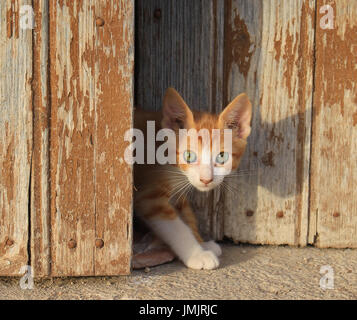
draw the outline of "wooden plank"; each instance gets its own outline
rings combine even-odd
[[[225,66],[225,78],[224,85],[226,101],[230,100],[240,92],[245,91],[253,102],[254,112],[252,131],[244,158],[241,165],[241,170],[248,170],[250,174],[244,174],[231,184],[235,191],[225,194],[224,235],[238,242],[247,242],[257,244],[280,244],[305,245],[307,241],[310,135],[313,77],[314,27],[314,2],[305,0],[253,1],[233,0],[226,1]]]
[[[35,21],[33,55],[33,75],[32,88],[34,93],[33,106],[33,149],[34,149],[32,165],[31,184],[31,264],[34,276],[38,277],[50,275],[50,200],[50,177],[49,170],[50,166],[49,162],[50,156],[49,146],[50,132],[50,104],[49,77],[48,73],[49,69],[49,23],[48,16],[49,14],[48,1],[45,0],[33,1],[33,6],[35,17]]]
[[[0,1],[0,108],[1,112],[0,119],[0,275],[19,275],[21,267],[28,264],[27,242],[28,238],[28,226],[30,170],[32,155],[32,95],[31,88],[32,66],[32,31],[20,29],[19,22],[19,14],[20,6],[31,4],[31,1],[13,1]]]
[[[95,83],[91,73],[86,64],[81,58],[86,47],[94,47],[94,15],[93,8],[87,4],[81,9],[78,1],[70,2],[66,1],[49,3],[50,17],[50,47],[51,121],[50,157],[51,167],[51,274],[55,276],[80,275],[94,275],[94,248],[93,244],[95,236],[94,152],[91,135],[94,128],[94,108],[95,94],[93,90]]]
[[[96,235],[97,247],[95,257],[95,275],[109,275],[128,274],[130,270],[132,237],[132,192],[133,186],[132,167],[124,162],[124,150],[127,145],[124,140],[124,134],[132,125],[133,96],[134,52],[134,1],[120,0],[113,4],[104,5],[96,1],[95,11],[96,15],[105,21],[105,25],[97,32],[95,51],[93,55],[96,59],[89,62],[93,69],[98,64],[95,74],[97,88],[96,95],[97,103],[95,107],[95,138],[94,142],[95,148],[96,201],[95,205],[96,213]],[[105,242],[101,249],[101,240]]]
[[[317,0],[318,11],[325,4],[332,6],[334,22],[333,29],[324,29],[320,27],[320,20],[324,25],[327,12],[323,13],[318,12],[316,40],[316,75],[314,101],[314,112],[312,150],[311,183],[311,212],[309,241],[320,247],[357,247],[357,193],[356,189],[357,177],[357,90],[356,82],[357,66],[357,2],[345,0],[333,1],[327,1]]]
[[[50,40],[51,102],[51,246],[51,274],[56,276],[65,275],[99,275],[128,273],[130,269],[131,248],[131,168],[120,160],[123,156],[123,132],[131,126],[133,55],[133,1],[118,0],[113,2],[81,1],[70,1],[50,2]],[[104,240],[103,246],[96,240]]]
[[[208,1],[204,0],[187,0],[177,1],[155,0],[151,1],[139,0],[136,4],[137,51],[136,62],[136,105],[149,110],[159,110],[162,106],[162,101],[165,90],[170,86],[175,87],[180,93],[191,108],[197,110],[221,111],[222,107],[223,80],[224,2],[217,0]],[[197,193],[192,197],[192,203],[198,216],[201,232],[206,236],[212,237],[216,233],[221,233],[220,225],[216,223],[218,211],[213,210],[213,206],[217,207],[222,206],[222,199],[217,191],[208,195]]]

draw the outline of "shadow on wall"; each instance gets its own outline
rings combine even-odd
[[[303,187],[309,180],[308,171],[302,166],[308,166],[309,158],[304,149],[303,141],[298,143],[294,146],[290,145],[292,139],[286,139],[281,132],[282,127],[286,133],[291,127],[292,135],[296,134],[295,126],[309,116],[311,109],[306,111],[273,123],[262,120],[260,106],[255,106],[251,135],[248,139],[247,149],[238,171],[242,174],[234,181],[229,180],[232,189],[225,193],[220,201],[224,202],[224,236],[239,242],[243,242],[267,244],[279,244],[279,236],[268,233],[274,233],[291,231],[291,235],[282,235],[282,244],[290,237],[289,244],[299,244],[299,233],[302,221],[299,221],[303,203]],[[280,132],[277,136],[274,132]]]

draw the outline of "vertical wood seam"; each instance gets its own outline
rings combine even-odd
[[[41,277],[51,275],[51,237],[50,233],[51,219],[51,197],[50,190],[51,186],[50,171],[50,138],[51,134],[50,125],[51,100],[50,83],[50,61],[49,52],[50,44],[49,21],[49,9],[48,2],[43,0],[39,1],[32,0],[31,4],[34,11],[34,17],[36,24],[32,31],[32,55],[33,53],[32,68],[33,76],[31,90],[32,90],[33,134],[32,140],[33,144],[31,163],[29,204],[29,265],[32,266],[35,276]],[[41,232],[41,240],[40,244],[36,243],[36,228],[40,228]],[[45,70],[45,77],[43,77],[41,65],[46,61]],[[45,178],[47,182],[47,188],[42,189],[42,181]],[[42,175],[45,162],[47,163],[46,177]],[[44,131],[47,129],[47,134],[44,145],[42,140]],[[40,198],[36,198],[35,192],[41,187]],[[44,223],[47,225],[47,232],[39,225]],[[47,212],[47,216],[42,216],[44,211]],[[43,207],[43,199],[45,199],[45,207]],[[45,107],[45,112],[40,109]],[[41,217],[36,218],[39,213]]]
[[[93,95],[95,98],[94,107],[93,105],[94,111],[94,120],[93,131],[91,134],[94,145],[93,146],[93,180],[94,212],[94,236],[93,243],[95,243],[96,239],[99,238],[97,229],[98,223],[97,197],[97,192],[98,190],[96,182],[97,180],[97,159],[98,147],[97,142],[98,120],[98,105],[97,98],[98,100],[97,91],[97,83],[93,89]],[[96,275],[97,271],[96,264],[96,249],[93,245],[92,255],[93,265],[93,275]],[[94,50],[96,57],[98,54],[98,31],[96,28],[95,31],[96,37],[94,41]],[[94,5],[93,12],[94,17],[98,17],[101,16],[97,14],[97,8],[98,2],[97,5]],[[98,81],[95,74],[95,82]],[[104,234],[102,236],[104,239]]]
[[[32,137],[32,146],[30,164],[29,180],[28,193],[28,228],[27,233],[28,231],[27,248],[27,259],[28,257],[27,265],[32,266],[31,256],[32,250],[31,251],[32,237],[32,231],[31,216],[32,212],[31,208],[32,204],[32,180],[33,174],[32,176],[33,163],[34,141],[34,134]],[[34,110],[34,98],[33,89],[32,92],[32,110]],[[34,128],[34,116],[32,118],[32,132]],[[34,60],[33,59],[32,64],[34,64]],[[34,47],[35,46],[33,46],[32,51]],[[34,111],[33,114],[34,115]]]
[[[32,261],[31,257],[32,249],[32,227],[31,223],[32,219],[31,220],[32,210],[32,204],[33,196],[32,198],[33,175],[32,173],[34,169],[33,166],[34,164],[33,157],[35,138],[34,132],[35,122],[35,104],[34,102],[35,98],[35,94],[34,82],[32,78],[31,84],[32,100],[31,98],[32,107],[31,105],[32,115],[32,147],[30,165],[29,183],[28,194],[28,241],[27,245],[28,257],[28,265],[32,267]],[[35,62],[35,28],[32,31],[32,74],[34,78]],[[34,0],[32,0],[31,3],[32,8],[34,8]]]
[[[49,211],[48,216],[49,230],[48,234],[49,248],[48,252],[49,262],[49,274],[52,274],[52,249],[51,251],[52,243],[51,231],[52,221],[52,197],[51,192],[52,188],[51,171],[51,154],[50,150],[51,142],[52,131],[50,130],[51,124],[52,102],[52,86],[50,72],[51,61],[50,46],[51,42],[50,21],[50,5],[48,2],[47,7],[47,16],[48,14],[46,30],[47,34],[47,53],[46,51],[47,57],[47,98],[48,103],[47,108],[48,108],[47,113],[47,125],[49,129],[48,132],[48,138],[47,145],[49,150],[48,151],[48,187],[47,191],[48,197],[48,209]]]
[[[313,62],[312,85],[312,97],[311,112],[310,135],[310,156],[308,172],[308,202],[307,207],[308,205],[307,225],[306,244],[310,244],[315,245],[317,237],[317,221],[313,236],[310,235],[311,229],[311,200],[312,202],[311,195],[311,172],[312,166],[313,138],[314,134],[313,125],[315,117],[315,110],[314,106],[315,102],[315,92],[316,70],[316,53],[317,47],[316,49],[317,26],[317,22],[318,0],[315,0],[314,34],[313,47]],[[312,239],[312,242],[309,240]]]

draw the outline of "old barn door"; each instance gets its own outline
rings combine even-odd
[[[132,182],[132,167],[124,162],[124,133],[132,125],[134,38],[134,1],[123,0],[105,1],[84,0],[72,1],[22,1],[10,0],[0,2],[1,43],[0,56],[0,92],[1,96],[0,143],[0,275],[18,275],[22,266],[30,263],[36,276],[116,275],[129,273],[131,256]],[[27,4],[33,9],[35,20],[35,29],[20,29],[21,7]]]

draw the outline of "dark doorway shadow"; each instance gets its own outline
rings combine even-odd
[[[278,103],[279,99],[275,99],[274,106],[262,104],[259,89],[261,85],[259,76],[261,50],[263,1],[239,1],[242,12],[251,17],[251,25],[245,26],[242,16],[238,20],[237,48],[254,46],[255,53],[250,63],[256,67],[245,80],[245,84],[237,85],[233,91],[237,93],[246,91],[253,102],[254,116],[251,135],[248,140],[248,145],[239,170],[243,175],[231,182],[232,192],[216,193],[205,196],[199,195],[196,205],[202,230],[208,236],[214,236],[221,240],[228,238],[237,242],[275,244],[259,236],[265,229],[272,233],[272,239],[279,239],[278,233],[288,233],[288,239],[280,243],[298,244],[302,237],[300,233],[303,220],[306,193],[304,189],[308,181],[309,147],[306,142],[310,130],[307,126],[311,113],[310,106],[306,106],[306,101],[300,101],[299,111],[278,121],[269,121],[262,117],[262,108],[290,108]],[[145,109],[158,111],[161,107],[162,98],[166,88],[171,86],[177,89],[191,108],[195,110],[219,112],[227,101],[228,81],[225,52],[227,32],[225,22],[227,15],[226,1],[194,0],[155,0],[151,1],[136,0],[136,52],[135,75],[135,104]],[[243,67],[247,65],[244,59],[240,57]],[[263,191],[265,205],[261,205]],[[276,228],[271,223],[274,219]]]

